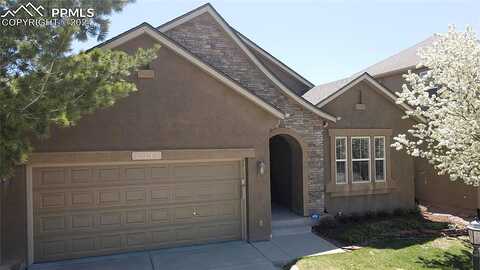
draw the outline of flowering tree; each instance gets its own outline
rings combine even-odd
[[[407,111],[406,117],[416,117],[423,120],[414,125],[412,129],[408,130],[408,134],[401,134],[394,138],[395,142],[392,146],[399,150],[404,149],[410,156],[425,158],[438,170],[439,174],[448,174],[453,181],[459,179],[470,185],[478,186],[480,182],[480,44],[475,34],[471,28],[467,28],[465,32],[458,32],[451,26],[447,34],[438,35],[438,39],[432,46],[421,49],[419,53],[421,60],[420,67],[426,68],[427,72],[420,75],[410,72],[404,76],[407,83],[403,85],[403,90],[399,95],[397,103],[406,103],[414,109]]]

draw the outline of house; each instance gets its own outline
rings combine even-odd
[[[207,4],[158,27],[143,23],[97,46],[132,52],[141,47],[161,46],[157,59],[133,78],[139,90],[111,107],[85,116],[76,126],[69,128],[52,128],[50,139],[34,142],[35,150],[25,166],[19,167],[3,205],[8,206],[3,220],[7,226],[4,235],[8,256],[25,256],[28,263],[58,260],[139,250],[233,240],[258,241],[269,240],[271,236],[272,211],[283,206],[300,216],[390,210],[414,207],[415,189],[415,162],[405,153],[392,150],[389,146],[396,134],[405,132],[415,120],[400,119],[408,106],[396,104],[390,81],[383,79],[384,72],[367,70],[348,79],[317,87],[230,26],[211,5]]]
[[[425,71],[425,68],[416,66],[421,62],[417,52],[420,48],[433,45],[437,38],[436,36],[432,36],[404,50],[373,65],[350,77],[336,81],[317,86],[302,96],[308,100],[327,112],[337,116],[340,114],[329,110],[327,104],[332,97],[343,89],[351,87],[358,81],[357,76],[362,73],[369,74],[377,83],[381,85],[392,94],[402,91],[402,85],[406,83],[402,76],[409,70],[418,73]],[[418,158],[414,160],[414,169],[415,197],[416,201],[422,204],[439,208],[448,211],[454,209],[456,213],[471,214],[475,213],[480,207],[478,188],[467,185],[460,181],[453,181],[446,175],[438,175],[437,171],[426,160]],[[347,119],[354,120],[349,115]],[[329,204],[339,206],[333,202]],[[359,98],[362,99],[361,92]],[[398,163],[392,170],[399,165]],[[411,168],[403,168],[407,170]]]

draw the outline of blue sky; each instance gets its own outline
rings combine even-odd
[[[455,24],[458,29],[464,29],[466,25],[470,25],[480,34],[480,0],[389,0],[365,1],[329,0],[325,1],[289,0],[214,0],[209,1],[231,25],[282,61],[315,84],[319,84],[346,77],[399,51],[421,41],[434,33],[445,32],[450,24]],[[207,2],[205,1],[167,0],[137,0],[137,2],[129,5],[120,13],[114,14],[111,18],[111,23],[108,39],[145,21],[155,26],[159,25]],[[86,49],[98,43],[92,40],[87,42],[74,44],[75,50]]]

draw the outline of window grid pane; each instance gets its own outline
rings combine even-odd
[[[375,158],[384,158],[384,153],[385,141],[384,137],[376,137],[375,140]]]
[[[352,151],[352,182],[363,182],[370,181],[370,137],[351,137]]]
[[[368,181],[370,180],[369,173],[369,166],[370,162],[368,161],[352,161],[352,167],[353,173],[352,177],[353,182],[359,182]]]
[[[346,161],[337,161],[336,164],[336,183],[345,183],[347,182],[346,171]]]
[[[336,138],[336,159],[346,159],[346,139],[344,138]]]
[[[369,143],[370,139],[367,137],[360,137],[358,138],[352,138],[352,158],[355,159],[368,159],[369,157]]]
[[[384,160],[375,160],[375,180],[378,181],[384,181],[385,179],[385,171]]]
[[[375,180],[378,181],[385,181],[385,137],[375,137],[375,143],[374,141],[375,147]]]
[[[336,175],[335,179],[337,184],[343,184],[347,183],[347,138],[345,137],[339,137],[335,138],[335,165]]]

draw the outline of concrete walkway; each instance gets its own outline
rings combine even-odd
[[[272,211],[272,241],[255,242],[251,244],[258,250],[276,266],[282,266],[300,257],[339,253],[345,251],[327,241],[312,233],[309,218],[300,217],[285,209],[281,208],[274,208]]]
[[[342,252],[342,250],[321,238],[313,234],[306,218],[300,217],[288,212],[280,212],[276,211],[273,216],[272,229],[272,240],[268,241],[249,243],[238,241],[204,245],[139,252],[134,252],[109,256],[87,258],[49,263],[36,264],[28,268],[34,270],[168,270],[187,270],[191,269],[200,270],[275,270],[299,257],[328,253]]]

